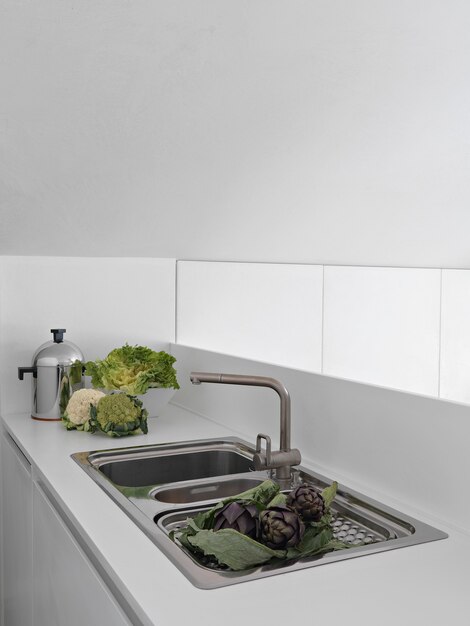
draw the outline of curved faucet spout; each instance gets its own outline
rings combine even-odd
[[[259,435],[258,438],[257,453],[254,458],[256,469],[276,468],[277,478],[283,480],[290,478],[290,467],[301,462],[300,452],[296,449],[291,449],[291,407],[290,396],[285,386],[279,381],[273,378],[260,376],[202,372],[191,372],[190,377],[192,384],[211,383],[266,387],[270,388],[277,392],[280,400],[280,452],[273,452],[265,455],[261,452]],[[263,434],[262,438],[267,438]]]

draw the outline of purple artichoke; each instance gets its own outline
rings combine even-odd
[[[285,549],[296,546],[301,541],[305,531],[305,526],[297,513],[293,510],[284,506],[274,506],[264,510],[260,514],[260,523],[261,539],[264,544],[273,549]]]
[[[290,492],[287,497],[287,505],[297,512],[302,517],[304,521],[311,522],[318,522],[325,513],[325,504],[321,495],[312,487],[307,484],[303,484]]]
[[[226,505],[221,509],[215,513],[213,530],[216,531],[223,529],[232,529],[251,538],[256,539],[258,532],[258,511],[257,506],[235,501]]]

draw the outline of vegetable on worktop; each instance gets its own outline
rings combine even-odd
[[[75,392],[72,396],[66,408],[62,421],[68,430],[74,429],[93,433],[98,431],[114,437],[119,437],[129,435],[144,434],[148,432],[147,420],[148,414],[142,403],[138,398],[122,393],[114,393],[110,395],[106,395],[102,392],[92,389],[83,389]]]
[[[175,357],[163,351],[157,352],[145,346],[132,346],[126,345],[112,350],[105,359],[86,362],[85,374],[91,376],[93,389],[83,389],[74,393],[70,399],[62,416],[62,421],[68,430],[76,429],[92,433],[98,431],[114,437],[138,434],[146,434],[148,430],[147,422],[148,412],[143,406],[142,401],[135,396],[144,394],[151,389],[164,388],[179,389],[174,367]],[[107,395],[102,390],[122,392]]]
[[[148,413],[143,404],[138,398],[122,393],[116,393],[101,398],[97,405],[90,407],[90,425],[93,432],[98,430],[110,436],[117,437],[140,434],[147,434],[148,430],[147,421]]]
[[[110,352],[104,360],[87,361],[85,375],[92,377],[92,387],[104,389],[123,391],[130,395],[141,395],[153,388],[168,388],[179,389],[175,370],[173,365],[176,360],[173,356],[163,351],[157,352],[145,346],[131,346],[127,344]]]
[[[336,494],[337,486],[336,482],[319,493],[311,485],[303,484],[286,495],[280,491],[280,486],[269,479],[254,488],[223,500],[210,509],[188,519],[184,529],[171,532],[171,538],[191,553],[196,559],[207,567],[239,571],[261,565],[286,562],[331,551],[351,547],[343,542],[334,539],[330,506]],[[316,511],[316,521],[312,521],[312,509]]]
[[[66,406],[62,419],[64,424],[69,431],[73,429],[89,431],[90,407],[95,406],[101,398],[105,396],[104,392],[94,389],[79,389],[72,394]]]

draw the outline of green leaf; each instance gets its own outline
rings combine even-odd
[[[179,541],[188,551],[193,552],[194,552],[194,547],[189,543],[189,539],[188,536],[184,535],[178,535],[176,532],[176,535]],[[172,541],[176,540],[175,539],[175,532],[171,532],[169,536]]]
[[[205,520],[207,519],[209,511],[202,511],[195,516],[191,518],[187,518],[187,525],[193,527],[198,530],[201,530],[205,528]]]
[[[143,499],[149,499],[149,493],[155,485],[140,486],[136,487],[131,487],[115,485],[119,490],[122,494],[128,498]]]
[[[70,384],[73,385],[77,384],[81,382],[82,378],[83,363],[81,361],[77,360],[71,364],[70,373]]]
[[[309,526],[315,528],[317,533],[326,528],[331,528],[332,520],[333,522],[333,517],[330,511],[328,509],[327,511],[318,522],[311,522],[310,521]]]
[[[287,500],[287,496],[279,491],[278,495],[277,493],[274,498],[268,503],[267,507],[280,506],[286,506]]]
[[[280,488],[279,485],[271,480],[266,480],[255,487],[229,498],[223,500],[224,505],[232,501],[245,500],[254,503],[258,503],[267,506],[269,502],[273,499],[275,495],[279,493]]]
[[[186,525],[183,529],[172,532],[170,538],[174,541],[176,537],[183,545],[189,549],[191,549],[191,546],[188,542],[188,537],[193,536],[200,532],[204,529],[205,519],[205,513],[201,513],[192,518],[186,518]]]
[[[194,518],[188,518],[187,523],[189,528],[191,528],[196,531],[206,529],[212,528],[214,516],[216,511],[220,509],[223,505],[219,502],[216,506],[206,511],[199,512]]]
[[[285,551],[281,550],[273,550],[246,536],[231,529],[223,529],[216,532],[212,530],[204,530],[200,531],[195,535],[187,537],[187,541],[195,548],[201,551],[207,556],[214,556],[218,562],[236,571],[244,570],[253,567],[266,563],[272,559],[285,557]]]
[[[307,554],[314,552],[323,547],[333,538],[333,531],[329,528],[325,528],[318,532],[313,528],[307,528],[307,529],[301,542],[296,548],[303,554]]]
[[[96,427],[95,424],[92,424],[90,419],[85,422],[83,430],[86,432],[94,433],[96,431]]]
[[[187,528],[191,531],[190,534],[194,534],[204,529],[204,526],[200,524],[204,522],[203,518],[199,519],[200,514],[194,518],[188,518],[187,521]]]
[[[69,401],[72,394],[72,387],[70,381],[69,375],[64,374],[60,384],[59,405],[60,411],[60,415],[64,414]]]
[[[163,351],[157,352],[145,346],[131,346],[127,344],[119,348],[114,349],[102,360],[90,361],[86,363],[86,375],[92,377],[92,385],[96,388],[103,388],[111,390],[121,390],[133,395],[142,395],[150,388],[170,388],[179,389],[175,370],[173,365],[176,360],[173,356]]]
[[[294,548],[289,549],[287,553],[287,559],[297,559],[322,553],[332,549],[332,548],[327,547],[333,539],[333,534],[331,529],[324,529],[319,532],[314,527],[309,527],[299,545]]]
[[[330,486],[326,488],[322,491],[321,495],[324,501],[326,507],[328,510],[335,497],[337,492],[338,484],[335,480]]]

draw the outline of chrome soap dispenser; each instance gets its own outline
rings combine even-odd
[[[41,345],[33,355],[31,367],[18,367],[18,376],[20,380],[24,380],[24,374],[29,373],[33,375],[32,403],[31,418],[39,420],[52,421],[60,419],[73,392],[83,387],[83,367],[84,357],[80,349],[74,343],[64,340],[65,329],[52,329],[53,339]]]

